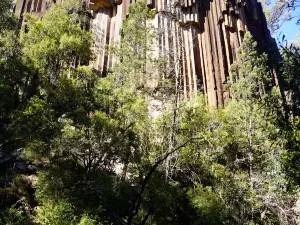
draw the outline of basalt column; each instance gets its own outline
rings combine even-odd
[[[245,32],[249,31],[261,46],[272,42],[271,37],[267,27],[261,4],[254,0],[185,0],[181,1],[167,0],[147,0],[147,4],[151,9],[156,11],[156,15],[154,21],[155,25],[161,32],[158,42],[158,50],[160,55],[164,55],[168,57],[170,62],[179,62],[179,58],[181,64],[175,71],[182,76],[182,88],[185,96],[189,96],[198,91],[203,91],[207,96],[209,105],[222,106],[229,95],[226,84],[230,76],[229,68],[232,63],[239,59],[238,49],[242,42]],[[124,0],[108,6],[93,8],[96,17],[92,23],[96,34],[95,51],[98,56],[94,67],[103,72],[113,64],[113,59],[109,56],[105,56],[104,48],[103,44],[109,44],[119,39],[118,29],[119,31],[123,19],[129,14],[128,6],[136,1],[132,0]],[[104,0],[93,0],[93,3],[100,2]]]
[[[42,18],[45,13],[51,6],[54,1],[52,0],[16,0],[15,3],[14,12],[19,18],[23,18],[23,14],[25,13],[29,13],[33,15],[39,17],[37,18]]]
[[[232,63],[239,59],[238,49],[242,43],[245,32],[249,31],[258,42],[261,47],[272,42],[262,9],[261,4],[254,0],[243,1],[233,0],[199,0],[186,0],[178,4],[168,0],[166,1],[155,1],[155,8],[157,11],[158,22],[157,27],[164,29],[170,29],[164,33],[165,36],[164,41],[160,41],[160,50],[169,52],[172,48],[177,49],[176,40],[172,42],[168,41],[175,37],[181,44],[182,63],[183,73],[182,77],[184,94],[188,96],[197,91],[205,91],[210,105],[222,106],[229,95],[226,84],[230,76],[229,68]],[[171,29],[175,26],[177,28]],[[176,50],[173,52],[180,52]]]
[[[171,66],[173,65],[174,74],[181,76],[182,83],[183,96],[189,97],[198,91],[202,91],[206,94],[209,104],[215,106],[223,106],[224,102],[229,96],[226,84],[230,77],[230,66],[234,61],[239,60],[238,49],[242,43],[245,32],[249,31],[254,37],[260,47],[263,47],[273,42],[268,29],[261,5],[257,0],[146,0],[148,7],[157,13],[153,22],[160,32],[157,49],[159,55],[167,56]],[[129,13],[129,6],[137,1],[135,0],[87,0],[87,4],[91,11],[93,18],[91,21],[91,28],[94,34],[95,39],[93,47],[96,57],[93,63],[94,68],[98,70],[100,74],[105,75],[114,62],[114,58],[106,52],[105,47],[119,40],[119,31],[123,20]],[[17,0],[16,13],[21,15],[23,11],[34,13],[41,17],[52,1],[50,0]]]

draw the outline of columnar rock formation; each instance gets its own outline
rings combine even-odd
[[[28,13],[32,14],[41,18],[44,14],[50,7],[53,2],[53,0],[15,0],[15,6],[14,11],[17,16],[21,18],[22,18],[24,13]]]
[[[239,59],[238,49],[242,42],[245,32],[249,31],[258,42],[260,46],[266,45],[272,41],[260,3],[255,0],[146,0],[149,7],[157,13],[153,23],[161,32],[158,42],[158,53],[167,56],[170,62],[179,61],[180,65],[175,72],[181,75],[182,79],[184,95],[187,97],[198,90],[203,91],[207,96],[209,104],[222,106],[225,100],[229,95],[226,84],[230,76],[229,68],[232,63]],[[129,13],[129,6],[137,0],[89,0],[88,4],[94,17],[91,22],[91,28],[95,35],[95,40],[93,48],[97,56],[94,62],[94,67],[101,73],[106,73],[107,69],[113,65],[113,57],[105,54],[105,45],[111,44],[119,39],[119,31],[123,20]],[[24,12],[29,12],[42,16],[45,11],[50,4],[51,0],[18,0],[15,11],[20,15]]]

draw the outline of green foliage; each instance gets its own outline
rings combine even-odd
[[[286,91],[286,93],[290,107],[291,112],[294,117],[300,115],[300,108],[299,110],[300,104],[299,100],[300,98],[300,92],[299,88],[300,82],[299,76],[300,58],[300,47],[297,46],[292,44],[293,45],[287,46],[282,48],[282,52],[284,59],[281,70],[282,74],[282,77],[283,87]]]
[[[29,200],[27,191],[30,189],[27,181],[20,176],[17,176],[18,166],[23,164],[24,160],[19,155],[18,149],[20,149],[19,140],[15,133],[13,126],[15,113],[22,107],[29,95],[31,95],[31,89],[29,69],[23,62],[22,57],[22,46],[19,39],[18,21],[12,13],[12,1],[5,0],[0,2],[0,171],[0,199],[1,203],[0,208],[0,224],[28,224],[29,217],[27,208]]]
[[[156,57],[156,40],[158,33],[151,23],[151,19],[153,19],[155,14],[149,9],[143,1],[139,1],[135,4],[131,5],[129,9],[130,13],[127,19],[123,21],[120,32],[121,40],[113,46],[109,46],[110,53],[111,51],[117,59],[112,72],[115,77],[117,85],[122,86],[125,88],[133,88],[148,94],[153,94],[153,92],[167,82],[169,81],[158,76],[159,71],[162,73],[167,61],[163,58]],[[166,90],[161,89],[162,92],[166,92]]]
[[[13,205],[12,207],[0,213],[0,224],[11,225],[27,225],[29,221],[29,215],[25,213],[24,212],[22,209],[15,208]]]
[[[27,59],[27,63],[32,65],[42,74],[42,78],[54,82],[59,78],[61,71],[70,69],[71,67],[84,64],[88,62],[92,55],[90,46],[92,40],[90,32],[82,29],[82,28],[87,22],[85,17],[80,15],[78,11],[83,11],[80,1],[75,1],[69,0],[62,3],[53,5],[46,14],[42,20],[38,20],[35,18],[28,16],[27,20],[28,32],[23,31],[21,35],[21,40],[24,46],[23,52]]]
[[[17,20],[12,13],[13,4],[12,0],[4,0],[0,2],[0,16],[1,14],[0,21],[0,35],[1,35],[3,31],[13,29],[17,27]]]
[[[40,224],[51,225],[69,225],[74,223],[75,221],[74,214],[75,208],[69,203],[64,201],[56,202],[51,202],[50,200],[47,202],[43,202],[43,205],[39,207],[38,213],[35,219],[36,222]]]
[[[18,35],[16,30],[3,29],[0,35],[0,97],[0,149],[3,151],[10,152],[15,146],[15,140],[13,140],[13,132],[10,128],[12,122],[12,118],[13,114],[23,103],[30,94],[31,96],[31,86],[29,83],[29,79],[28,68],[23,64],[21,50],[21,46],[19,42]]]
[[[293,181],[299,178],[299,135],[297,79],[297,57],[287,58],[283,78],[288,82],[294,116],[288,129],[289,139],[279,135],[282,110],[278,89],[273,87],[273,80],[269,73],[266,54],[258,54],[256,42],[246,33],[240,52],[240,61],[232,65],[229,87],[232,98],[228,100],[223,109],[212,109],[207,106],[205,98],[201,94],[187,101],[179,99],[177,87],[173,85],[174,77],[167,73],[168,61],[155,55],[155,43],[158,33],[148,22],[155,16],[144,3],[140,2],[130,5],[130,14],[123,22],[120,42],[109,48],[115,57],[115,65],[106,77],[101,78],[87,65],[91,59],[91,33],[85,30],[88,20],[88,14],[79,0],[70,0],[54,5],[41,20],[28,16],[28,31],[21,31],[21,36],[11,27],[6,27],[0,34],[0,130],[0,150],[9,153],[8,162],[1,154],[1,180],[0,198],[7,199],[1,207],[0,221],[4,224],[73,224],[81,225],[104,224],[277,224],[293,224],[296,219],[295,212],[291,210],[298,197],[287,191],[287,174]],[[9,16],[7,5],[1,2],[0,9],[6,12],[4,20],[0,20],[0,28]],[[288,169],[289,173],[284,173],[282,159]],[[153,107],[157,102],[162,105],[158,110]],[[19,162],[25,163],[25,169],[17,169],[23,166]]]
[[[289,182],[289,188],[292,190],[297,190],[299,187],[300,171],[299,173],[300,163],[300,141],[299,116],[295,117],[291,127],[286,128],[286,133],[288,141],[286,145],[288,150],[288,151],[283,154],[282,157],[284,161],[284,165],[287,176],[287,178]]]
[[[300,101],[299,103],[300,95],[299,83],[300,53],[300,48],[296,45],[292,44],[288,46],[282,46],[282,54],[283,60],[280,68],[281,76],[282,87],[284,94],[286,98],[285,107],[285,118],[282,118],[279,124],[283,133],[286,137],[287,141],[286,146],[287,152],[284,153],[283,156],[285,171],[287,178],[289,182],[289,188],[292,190],[298,190],[300,182],[299,183],[300,177],[300,167],[299,163],[300,157],[299,134],[299,129]]]
[[[255,49],[255,43],[250,36],[246,35],[241,49],[240,62],[236,62],[232,67],[232,79],[229,86],[233,99],[228,100],[224,109],[208,110],[200,98],[190,101],[185,108],[180,129],[184,130],[182,134],[198,138],[178,154],[176,166],[180,168],[178,172],[178,181],[194,184],[201,183],[201,185],[189,190],[189,195],[193,204],[202,216],[198,223],[203,224],[253,224],[270,223],[279,224],[279,221],[286,223],[292,223],[294,219],[287,220],[278,213],[278,208],[285,207],[284,204],[292,204],[290,199],[296,199],[295,194],[286,194],[287,182],[282,166],[281,156],[286,153],[286,139],[278,135],[280,128],[278,124],[277,106],[267,105],[272,102],[279,104],[277,91],[271,88],[271,81],[265,56],[258,53]],[[270,201],[281,199],[284,203],[270,204],[269,199],[274,199]],[[215,212],[213,217],[211,211]]]
[[[80,225],[95,225],[100,223],[97,223],[97,221],[91,218],[87,215],[84,215],[81,219],[79,223],[77,224]]]
[[[219,196],[214,192],[210,186],[203,187],[202,185],[198,184],[195,189],[191,189],[189,192],[189,196],[191,200],[191,204],[196,208],[199,210],[198,215],[197,224],[225,224],[227,215],[226,214],[226,208],[224,204],[225,204]]]
[[[268,72],[267,57],[266,53],[261,55],[257,53],[257,44],[249,33],[246,33],[242,44],[239,50],[241,61],[243,63],[235,62],[231,67],[231,71],[232,73],[230,90],[233,98],[244,99],[246,100],[256,98],[265,94],[268,89],[272,88],[272,83]]]

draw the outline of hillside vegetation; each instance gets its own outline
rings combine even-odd
[[[107,225],[120,224],[125,225],[150,224],[157,225],[270,224],[300,224],[300,70],[300,48],[294,45],[280,46],[281,57],[273,59],[281,88],[273,86],[269,53],[259,53],[255,40],[247,33],[240,49],[240,60],[232,65],[229,84],[230,96],[223,108],[213,108],[207,105],[205,97],[200,92],[188,99],[184,98],[180,80],[168,67],[168,59],[154,55],[157,32],[148,22],[154,15],[141,1],[131,6],[129,15],[122,25],[121,40],[113,46],[107,46],[115,58],[115,64],[106,77],[101,77],[88,65],[93,59],[92,47],[93,35],[86,28],[90,15],[77,0],[69,0],[53,6],[41,20],[26,15],[26,29],[20,29],[18,20],[11,14],[11,1],[1,0],[0,5],[0,224],[13,225],[37,224],[46,225]]]

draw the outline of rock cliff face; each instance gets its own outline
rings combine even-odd
[[[204,92],[207,96],[208,101],[210,105],[222,106],[229,95],[226,84],[230,76],[229,68],[232,63],[239,59],[238,49],[242,42],[244,34],[248,31],[252,34],[259,45],[263,47],[272,42],[271,38],[262,9],[261,4],[254,0],[146,0],[149,7],[157,13],[153,21],[153,25],[162,31],[158,41],[158,54],[167,56],[170,62],[178,62],[179,66],[174,71],[182,77],[183,91],[185,96],[189,96],[199,90]],[[97,56],[93,65],[99,72],[105,75],[107,69],[113,65],[113,57],[105,54],[105,44],[111,44],[119,39],[119,31],[123,20],[129,13],[129,6],[137,1],[135,0],[88,0],[88,4],[93,15],[91,23],[91,28],[95,35],[95,40],[93,48]],[[20,16],[25,12],[33,13],[41,17],[50,5],[53,0],[17,0],[15,11]]]
[[[15,4],[14,11],[17,16],[21,18],[22,18],[24,13],[29,13],[41,18],[47,10],[48,9],[49,9],[52,3],[56,1],[50,0],[15,0]]]

